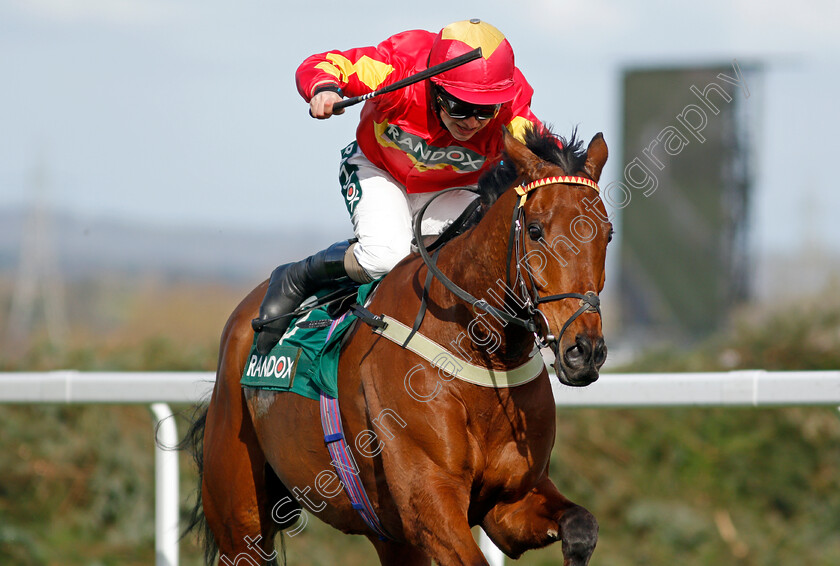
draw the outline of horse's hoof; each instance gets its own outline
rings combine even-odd
[[[598,537],[598,523],[593,514],[581,507],[575,507],[565,512],[562,516],[560,522],[560,528],[562,543],[562,548],[565,560],[564,566],[586,566],[595,548]]]

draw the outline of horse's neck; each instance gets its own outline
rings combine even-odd
[[[454,282],[478,299],[486,300],[489,304],[501,308],[500,300],[510,300],[511,289],[506,292],[507,252],[511,216],[516,196],[513,191],[506,191],[474,228],[444,247],[437,262],[442,271]],[[459,347],[468,352],[474,360],[476,356],[485,364],[498,369],[521,365],[529,356],[533,342],[533,335],[520,326],[510,323],[506,324],[479,309],[475,312],[467,305],[468,317],[456,317],[450,321],[439,321],[446,326],[446,334],[467,335],[458,342]],[[439,304],[452,303],[453,294],[442,286],[433,286],[429,298]],[[484,332],[492,328],[489,338]]]

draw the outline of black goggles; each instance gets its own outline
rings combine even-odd
[[[453,119],[466,119],[474,116],[479,120],[487,120],[492,118],[496,115],[502,104],[488,105],[476,105],[465,102],[453,97],[438,87],[437,92],[437,101],[440,107]]]

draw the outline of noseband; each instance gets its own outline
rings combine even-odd
[[[439,195],[456,190],[468,190],[463,188],[452,188],[441,191],[426,203],[419,212],[414,222],[414,237],[419,252],[431,275],[437,278],[449,291],[472,306],[474,311],[480,309],[507,323],[513,323],[533,333],[538,348],[552,347],[558,355],[559,342],[568,327],[584,312],[596,312],[600,315],[600,300],[596,292],[576,293],[565,293],[541,297],[538,292],[533,273],[527,261],[523,261],[524,237],[522,227],[524,223],[524,205],[530,192],[544,186],[558,184],[587,186],[600,193],[598,185],[592,180],[578,176],[546,177],[514,188],[520,197],[513,211],[509,234],[507,256],[506,284],[522,304],[527,316],[515,316],[473,296],[450,280],[436,265],[436,257],[430,256],[428,248],[424,245],[421,233],[421,223],[427,208]],[[565,322],[558,336],[551,334],[547,318],[537,305],[564,299],[579,299],[581,307]],[[427,277],[421,310],[415,323],[414,332],[419,327],[425,307],[425,300],[431,278]],[[515,256],[516,264],[516,278],[514,286],[519,288],[520,294],[516,294],[510,282],[511,264]],[[536,320],[539,316],[542,320],[547,332],[543,332]],[[468,215],[462,215],[464,221]]]

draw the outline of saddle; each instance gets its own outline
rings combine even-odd
[[[386,326],[383,317],[372,313],[363,307],[378,284],[380,279],[360,286],[353,282],[342,283],[323,289],[305,301],[297,311],[285,334],[267,355],[258,354],[256,347],[256,333],[240,382],[241,386],[278,391],[291,391],[311,399],[318,399],[321,392],[337,398],[337,368],[342,339],[359,319],[380,331]],[[425,243],[417,223],[413,245],[423,251],[440,252],[441,246],[466,230],[476,219],[481,202],[476,198],[447,228],[430,243]],[[432,273],[428,272],[420,307],[412,329],[401,341],[403,347],[407,347],[420,325],[426,312],[427,292]]]
[[[359,319],[375,327],[384,325],[381,318],[369,312],[363,306],[377,285],[379,280],[363,285],[348,283],[336,285],[323,289],[305,301],[297,311],[285,334],[268,354],[260,355],[256,348],[256,333],[244,369],[240,384],[244,387],[281,391],[290,391],[311,399],[317,400],[322,391],[333,397],[337,396],[337,374],[339,353],[342,339]]]

